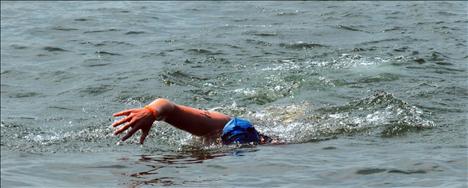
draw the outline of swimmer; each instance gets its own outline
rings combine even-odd
[[[121,140],[124,141],[131,137],[139,130],[141,130],[140,144],[143,144],[150,131],[154,121],[163,121],[177,128],[185,131],[202,138],[205,143],[217,143],[227,144],[238,143],[243,144],[247,143],[262,144],[274,142],[271,138],[257,132],[257,131],[248,120],[229,116],[218,112],[203,110],[176,104],[166,99],[158,98],[143,108],[139,108],[126,110],[113,114],[114,117],[127,116],[111,125],[114,127],[127,123],[119,128],[113,133],[117,135],[131,128]]]

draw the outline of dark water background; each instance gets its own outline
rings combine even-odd
[[[155,185],[229,187],[467,187],[468,168],[467,117],[467,18],[468,6],[465,2],[7,2],[1,1],[1,187],[33,186],[38,187],[135,187]],[[250,119],[261,132],[278,137],[290,144],[247,147],[223,146],[201,146],[189,135],[162,123],[157,123],[145,145],[139,146],[136,138],[117,146],[118,137],[112,136],[112,113],[127,108],[140,107],[158,97],[166,97],[178,103],[221,112]]]

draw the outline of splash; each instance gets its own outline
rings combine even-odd
[[[402,135],[411,131],[434,127],[434,122],[428,119],[422,110],[403,101],[386,92],[377,92],[373,95],[360,100],[354,101],[342,106],[326,107],[313,110],[308,103],[298,105],[280,106],[272,107],[256,112],[250,112],[249,116],[258,126],[259,131],[269,135],[275,136],[288,143],[299,143],[324,140],[342,135],[356,135],[360,134],[372,136],[391,137]]]

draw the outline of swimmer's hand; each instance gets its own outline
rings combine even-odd
[[[155,118],[150,110],[143,108],[139,108],[137,109],[132,109],[126,110],[113,114],[114,117],[123,116],[127,116],[122,119],[113,123],[111,126],[116,127],[125,123],[128,122],[128,123],[124,125],[117,129],[114,133],[114,135],[117,135],[121,133],[131,127],[133,128],[129,131],[127,133],[122,139],[122,141],[124,141],[131,137],[137,131],[141,129],[142,133],[140,139],[140,144],[143,144],[146,137],[147,137],[155,119]]]

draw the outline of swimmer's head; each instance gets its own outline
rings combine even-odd
[[[251,125],[249,121],[243,119],[237,118],[233,118],[232,120],[227,123],[223,130],[223,132],[221,136],[223,144],[240,143],[240,144],[249,143],[259,143],[260,141],[260,136],[256,129]]]

